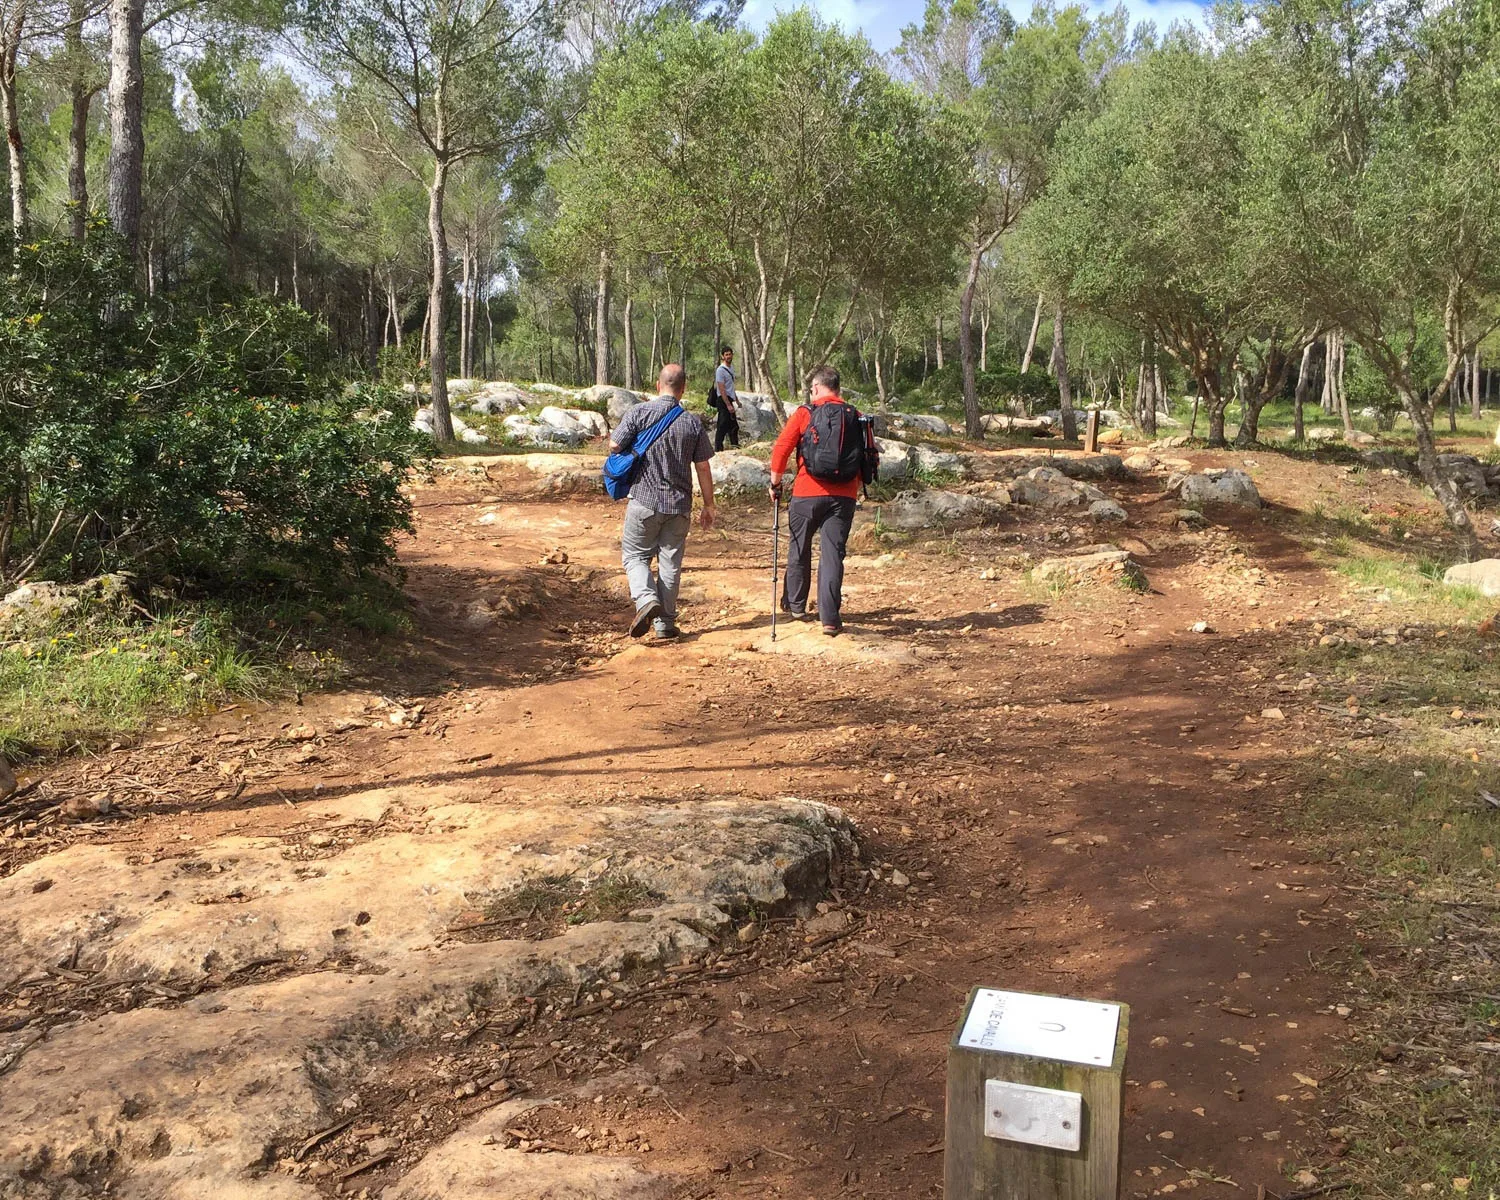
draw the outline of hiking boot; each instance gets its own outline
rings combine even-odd
[[[662,617],[658,617],[653,622],[653,629],[654,637],[658,640],[675,640],[681,637],[681,631],[672,620]]]
[[[630,636],[634,638],[641,638],[651,627],[653,622],[662,615],[661,603],[654,599],[637,609],[629,629]]]
[[[805,620],[808,615],[805,609],[801,610],[796,610],[792,609],[784,598],[780,603],[780,611],[790,619],[798,621]]]

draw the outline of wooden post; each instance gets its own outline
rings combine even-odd
[[[1120,1133],[1129,1014],[1127,1005],[974,988],[949,1049],[944,1200],[1117,1200],[1120,1186]]]
[[[1083,451],[1087,453],[1098,453],[1098,439],[1100,415],[1098,408],[1091,408],[1088,413]]]

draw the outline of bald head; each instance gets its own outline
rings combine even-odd
[[[669,363],[662,368],[658,380],[658,393],[662,395],[671,395],[680,399],[685,390],[687,376],[685,370],[680,364]]]

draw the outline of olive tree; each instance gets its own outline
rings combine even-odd
[[[1277,257],[1284,289],[1300,294],[1319,318],[1357,343],[1394,392],[1413,427],[1419,470],[1472,552],[1478,541],[1460,492],[1443,468],[1433,440],[1432,415],[1475,346],[1494,328],[1494,299],[1500,290],[1500,91],[1500,55],[1485,5],[1469,0],[1442,6],[1388,6],[1376,0],[1352,0],[1335,6],[1316,0],[1263,6],[1256,14],[1266,87],[1261,135],[1250,144],[1263,223],[1283,226],[1285,251]],[[1422,347],[1433,329],[1441,330],[1442,355],[1428,368]]]
[[[1073,304],[1136,329],[1176,359],[1196,386],[1207,412],[1209,443],[1225,445],[1225,411],[1234,394],[1231,372],[1247,383],[1247,414],[1254,414],[1284,386],[1295,354],[1310,335],[1296,295],[1279,289],[1267,266],[1277,253],[1272,228],[1258,220],[1248,201],[1254,187],[1245,148],[1259,108],[1258,84],[1241,55],[1213,50],[1198,36],[1181,30],[1155,51],[1115,76],[1098,115],[1069,124],[1057,142],[1048,186],[1023,223],[1022,240],[1029,265],[1044,287],[1066,296]],[[1247,438],[1256,436],[1253,418],[1240,431]]]
[[[451,283],[444,206],[449,181],[456,167],[479,158],[501,166],[522,162],[555,124],[549,101],[559,35],[558,15],[551,0],[303,0],[301,16],[312,60],[330,67],[341,90],[340,104],[362,116],[364,146],[394,162],[426,188],[431,266],[428,311],[431,397],[437,440],[454,440],[447,395],[446,320]]]

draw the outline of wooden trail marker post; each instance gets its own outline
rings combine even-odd
[[[1088,411],[1084,444],[1084,452],[1089,453],[1096,453],[1098,449],[1098,442],[1100,415],[1099,409],[1093,408]]]
[[[1120,1133],[1129,1012],[1125,1004],[973,988],[948,1053],[944,1200],[1117,1200],[1120,1184]]]

